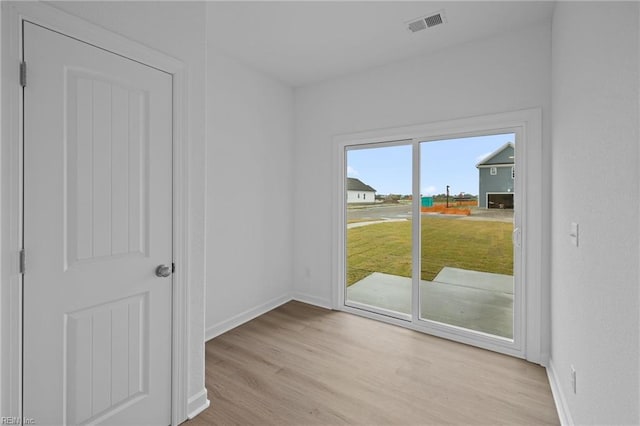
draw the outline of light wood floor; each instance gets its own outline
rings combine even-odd
[[[331,425],[348,424],[375,425],[488,424],[559,424],[545,370],[541,367],[521,360],[345,313],[330,311],[297,302],[290,302],[260,317],[206,343],[206,382],[212,406],[185,426],[210,425]]]

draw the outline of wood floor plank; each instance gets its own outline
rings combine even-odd
[[[475,425],[511,424],[516,425],[560,424],[545,371],[542,367],[522,360],[345,313],[326,310],[298,302],[290,302],[206,343],[206,384],[212,406],[186,425],[442,425],[446,424]]]

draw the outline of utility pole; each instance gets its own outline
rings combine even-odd
[[[446,187],[446,208],[449,208],[449,191],[450,187],[448,184]]]

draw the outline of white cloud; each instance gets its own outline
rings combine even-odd
[[[434,186],[432,185],[422,189],[422,195],[427,196],[431,196],[436,194],[437,188]]]
[[[488,152],[476,157],[476,162],[478,163],[487,158],[492,152]]]
[[[350,166],[347,166],[347,176],[350,177],[355,177],[359,176],[359,174],[355,169]]]

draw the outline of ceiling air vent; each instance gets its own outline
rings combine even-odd
[[[424,19],[419,20],[408,23],[408,28],[411,32],[415,32],[426,29],[427,27],[426,23]]]
[[[436,25],[443,24],[442,15],[439,13],[425,18],[426,25],[430,28]]]
[[[413,33],[442,24],[447,22],[443,10],[434,14],[412,20],[406,23],[409,31]]]

